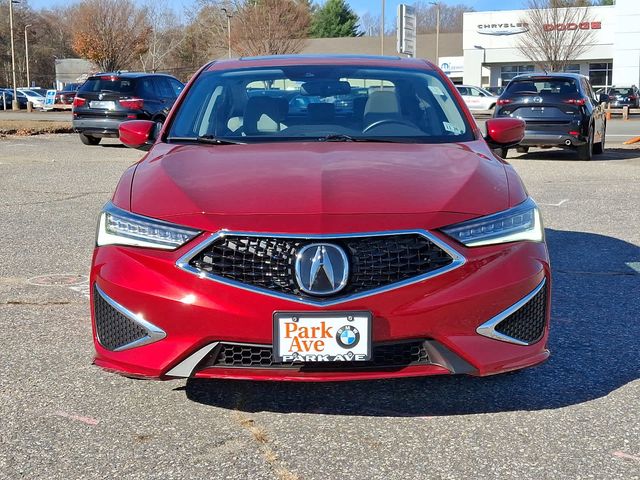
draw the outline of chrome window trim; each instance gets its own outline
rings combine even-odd
[[[522,346],[532,345],[538,341],[527,343],[496,331],[495,328],[505,319],[523,307],[538,293],[546,286],[546,276],[535,289],[520,300],[508,308],[481,325],[475,330],[480,335],[505,342],[516,344]]]
[[[149,344],[164,339],[166,336],[166,332],[160,328],[144,319],[139,315],[134,313],[108,296],[96,283],[94,286],[99,295],[111,306],[127,318],[140,326],[147,331],[147,336],[135,341],[124,345],[111,351],[118,352]],[[96,329],[96,336],[100,344],[105,348],[99,337],[97,327]]]
[[[394,290],[432,278],[449,272],[463,265],[467,261],[464,257],[449,245],[428,231],[420,229],[413,230],[400,230],[338,234],[292,234],[252,232],[222,230],[211,234],[208,238],[191,249],[177,260],[176,264],[178,268],[202,278],[256,293],[265,295],[302,304],[322,307],[336,305]],[[402,235],[413,235],[421,235],[432,242],[452,257],[452,263],[439,269],[414,277],[385,286],[334,299],[320,300],[298,297],[253,286],[202,271],[192,267],[189,263],[192,258],[218,239],[225,236],[236,236],[282,238],[288,238],[310,240],[330,240],[334,239]]]

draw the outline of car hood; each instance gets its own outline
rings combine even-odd
[[[238,219],[244,217],[247,231],[258,225],[265,229],[270,227],[260,223],[259,218],[279,218],[281,224],[294,217],[330,218],[334,216],[350,217],[366,215],[388,218],[394,215],[421,215],[447,212],[458,215],[450,218],[454,220],[493,213],[509,207],[508,184],[503,164],[494,157],[482,141],[460,144],[404,144],[347,142],[279,143],[236,145],[179,145],[157,144],[136,169],[131,192],[131,210],[136,213],[187,225],[197,223],[196,216],[215,217],[218,228],[244,225]]]

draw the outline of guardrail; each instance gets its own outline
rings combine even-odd
[[[621,115],[623,120],[628,120],[630,115],[640,114],[640,108],[636,108],[632,109],[627,106],[620,108],[611,108],[608,104],[605,110],[607,119],[611,119],[611,115]]]

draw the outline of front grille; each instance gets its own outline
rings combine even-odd
[[[295,279],[294,269],[297,253],[306,245],[318,242],[309,239],[228,235],[220,237],[193,257],[189,263],[192,267],[216,276],[253,286],[299,297],[308,297],[299,287]],[[345,296],[389,285],[429,273],[447,266],[453,262],[453,258],[428,238],[418,234],[398,234],[392,235],[338,238],[326,240],[343,248],[349,258],[350,270],[347,286],[337,295]]]
[[[311,371],[343,369],[376,368],[394,367],[398,368],[413,365],[422,365],[430,363],[424,340],[413,340],[404,342],[373,345],[372,360],[361,362],[307,362],[303,364],[292,362],[276,362],[273,358],[273,351],[271,345],[260,345],[225,343],[219,343],[198,367],[202,368],[220,367],[227,368],[294,368],[303,371]]]
[[[499,323],[495,328],[496,331],[502,334],[529,344],[534,343],[539,340],[543,336],[546,322],[547,289],[545,285],[528,303]]]
[[[101,345],[107,349],[113,351],[128,344],[146,337],[148,333],[145,329],[121,313],[109,304],[102,296],[96,287],[94,289],[94,315],[98,339]]]

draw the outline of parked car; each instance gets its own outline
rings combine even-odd
[[[469,109],[473,111],[488,111],[494,109],[498,97],[484,89],[479,87],[464,85],[457,85],[456,87]]]
[[[539,364],[549,356],[547,345],[550,299],[550,269],[539,209],[527,193],[514,168],[492,153],[492,149],[517,144],[524,135],[524,121],[512,118],[488,119],[486,136],[480,135],[473,117],[437,67],[423,60],[383,57],[277,56],[210,62],[194,77],[160,131],[153,121],[137,120],[120,123],[120,140],[129,146],[148,150],[147,156],[124,172],[113,197],[101,212],[90,278],[95,364],[110,370],[137,377],[170,379],[180,377],[315,381],[387,378],[451,373],[489,375]],[[319,98],[365,96],[364,108],[353,108],[350,115],[337,115],[330,102],[314,102],[290,115],[288,99],[278,91],[250,96],[248,84],[286,82],[288,91]],[[322,122],[316,124],[312,105],[321,106]],[[384,86],[356,94],[363,84]]]
[[[608,102],[611,107],[616,108],[627,106],[631,108],[639,108],[640,104],[640,92],[637,86],[632,86],[623,87],[617,86],[612,86],[603,90],[602,93],[608,96]]]
[[[86,145],[98,145],[103,137],[117,137],[120,123],[132,119],[144,119],[162,123],[183,87],[182,83],[170,75],[131,72],[123,73],[102,73],[89,77],[77,91],[73,103],[73,130],[79,134],[80,140]]]
[[[46,95],[47,89],[39,87],[22,87],[17,90],[30,90],[44,97],[46,97]]]
[[[483,88],[486,90],[490,93],[496,96],[498,96],[504,91],[505,87],[503,86],[491,86]]]
[[[17,89],[18,97],[25,96],[27,100],[27,102],[31,102],[34,108],[41,109],[45,106],[44,105],[45,97],[39,93],[33,90],[24,88]]]
[[[56,110],[63,109],[61,110],[72,109],[75,96],[82,83],[69,83],[60,90],[56,92],[54,102],[53,109]]]
[[[3,108],[3,104],[1,96],[4,91],[7,107],[8,110],[12,108],[13,94],[13,89],[9,88],[0,89],[0,108]],[[18,90],[17,93],[17,98],[18,104],[20,109],[26,109],[28,100],[26,96]]]
[[[498,100],[495,114],[495,118],[518,118],[526,121],[526,133],[518,151],[527,151],[530,146],[551,147],[561,147],[575,150],[579,159],[590,160],[593,154],[601,154],[605,147],[606,120],[603,102],[607,100],[606,96],[597,96],[593,90],[587,77],[577,74],[560,73],[542,74],[531,73],[518,76],[512,80]],[[502,148],[501,155],[506,158],[509,148]]]

